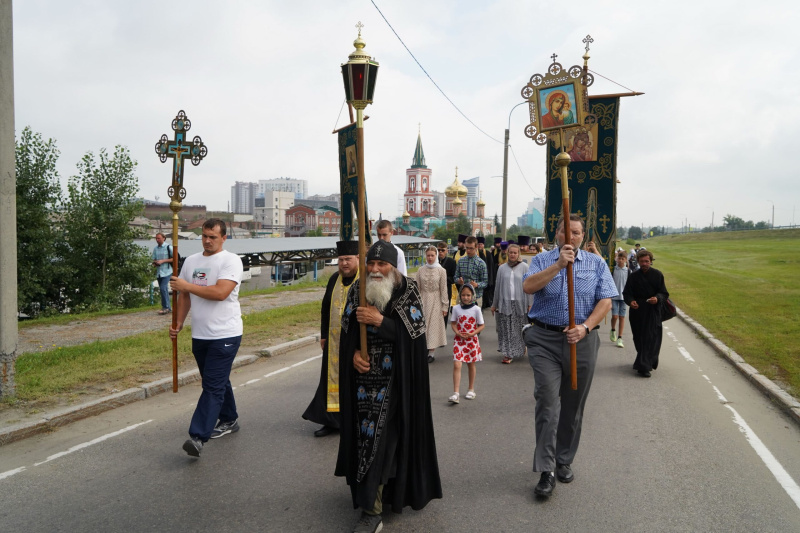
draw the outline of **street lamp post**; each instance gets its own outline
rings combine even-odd
[[[511,114],[515,108],[528,102],[526,100],[515,105],[509,112],[508,126],[505,130],[504,141],[504,156],[503,179],[502,217],[502,238],[505,242],[507,235],[507,202],[508,168],[508,159],[509,137]]]
[[[357,215],[359,227],[358,234],[359,264],[359,304],[363,306],[366,301],[366,237],[365,232],[369,231],[369,225],[366,219],[365,208],[366,200],[364,162],[363,110],[372,102],[379,65],[380,64],[363,51],[366,44],[361,38],[361,30],[363,26],[360,21],[356,26],[358,30],[358,36],[354,43],[355,49],[349,56],[349,61],[341,65],[343,79],[347,102],[356,110],[357,182]],[[368,360],[366,325],[360,324],[361,355],[364,360]]]

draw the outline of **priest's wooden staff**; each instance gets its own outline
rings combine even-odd
[[[160,139],[155,146],[155,150],[162,163],[169,158],[173,159],[172,183],[168,190],[168,195],[171,199],[169,208],[173,211],[172,222],[172,261],[173,275],[177,277],[179,261],[178,244],[179,219],[178,214],[182,208],[182,201],[186,195],[186,191],[183,185],[184,160],[189,158],[196,167],[207,154],[207,149],[199,136],[195,136],[191,142],[186,142],[186,133],[191,127],[191,122],[181,109],[171,124],[175,134],[174,140],[170,142],[166,134],[162,135]],[[173,393],[178,391],[178,343],[177,336],[172,339],[172,345]],[[172,316],[172,328],[177,329],[178,304],[179,300],[177,291],[173,291]]]
[[[355,49],[349,56],[348,62],[341,65],[347,103],[356,109],[356,141],[357,163],[357,208],[359,263],[359,305],[366,305],[366,280],[367,276],[366,261],[366,235],[370,230],[366,212],[366,193],[364,163],[364,144],[363,111],[372,101],[379,64],[363,51],[366,43],[361,39],[361,29],[363,25],[359,22],[356,26],[358,30],[358,36],[354,43]],[[360,324],[361,357],[365,362],[369,360],[366,325]]]

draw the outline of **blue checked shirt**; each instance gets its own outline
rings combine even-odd
[[[465,284],[474,281],[478,284],[475,288],[475,299],[482,297],[483,290],[488,284],[488,273],[486,264],[477,253],[474,258],[465,255],[458,261],[454,277],[454,281],[462,277]]]
[[[575,324],[580,325],[589,317],[600,300],[617,296],[618,292],[610,271],[603,258],[594,254],[579,250],[573,265],[573,274],[575,293]],[[554,326],[566,326],[569,322],[567,280],[566,269],[562,269],[547,285],[534,294],[533,304],[528,314],[529,317]],[[541,253],[533,257],[528,271],[523,278],[542,271],[557,262],[561,250],[557,248],[551,251]]]

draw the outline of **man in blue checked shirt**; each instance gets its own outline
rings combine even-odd
[[[477,238],[473,236],[466,237],[465,245],[466,255],[462,257],[458,260],[454,277],[454,281],[458,288],[458,294],[460,294],[461,287],[465,284],[470,284],[475,291],[475,302],[479,308],[482,304],[482,300],[483,290],[488,286],[488,271],[486,263],[478,255],[477,245],[478,243]]]
[[[534,491],[536,495],[547,498],[553,493],[556,477],[560,483],[570,483],[574,478],[571,466],[579,445],[583,412],[593,376],[600,342],[596,328],[611,308],[611,300],[618,292],[608,267],[600,256],[579,249],[586,233],[581,217],[574,214],[570,216],[570,240],[566,242],[563,220],[559,220],[556,235],[558,248],[533,256],[528,272],[524,275],[523,288],[525,293],[534,294],[533,304],[528,314],[531,325],[526,327],[523,334],[534,375],[535,421],[536,444],[532,470],[542,474]],[[572,262],[575,294],[575,328],[569,330],[566,266]],[[577,344],[577,390],[571,389],[570,362],[570,347]]]

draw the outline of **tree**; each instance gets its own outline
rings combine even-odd
[[[640,227],[636,226],[631,226],[628,230],[627,234],[629,239],[640,240],[642,237],[642,231]]]
[[[54,214],[63,200],[56,165],[59,154],[55,141],[51,139],[44,141],[40,133],[34,133],[29,127],[25,127],[17,141],[15,154],[16,166],[17,256],[18,310],[31,316],[61,310],[64,304],[61,292],[64,268],[59,249],[63,241],[56,228]]]
[[[618,227],[616,231],[617,235],[617,238],[621,240],[627,238],[627,229],[623,227]]]
[[[72,271],[68,286],[71,306],[79,310],[112,307],[132,307],[143,303],[146,288],[154,274],[150,265],[149,252],[133,244],[131,240],[144,236],[128,225],[132,219],[143,212],[142,203],[135,198],[138,192],[138,180],[134,173],[137,163],[133,161],[127,148],[118,145],[110,158],[105,148],[100,149],[98,162],[89,151],[77,166],[79,173],[68,180],[68,196],[63,215],[66,249],[65,261]]]
[[[457,234],[472,235],[472,225],[470,221],[462,211],[458,216],[454,222],[454,230]]]
[[[660,236],[664,234],[663,228],[660,226],[655,226],[650,229],[650,236]]]

